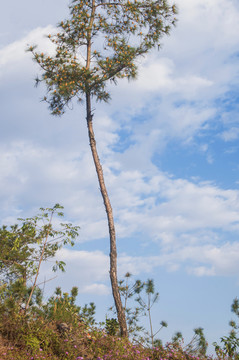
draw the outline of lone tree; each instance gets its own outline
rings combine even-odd
[[[51,56],[36,51],[36,46],[30,46],[28,50],[32,52],[33,58],[41,67],[41,76],[36,78],[36,84],[42,82],[46,84],[47,93],[43,100],[48,103],[51,114],[60,116],[64,113],[66,108],[74,98],[81,101],[85,98],[86,106],[86,118],[91,150],[107,215],[110,239],[110,276],[113,294],[122,336],[127,336],[127,328],[125,315],[118,288],[117,275],[117,257],[115,229],[112,209],[104,180],[102,168],[97,150],[93,126],[92,100],[107,102],[111,98],[105,87],[109,81],[116,84],[118,79],[125,78],[131,79],[136,77],[137,70],[136,59],[148,53],[151,49],[160,45],[160,40],[163,35],[169,33],[171,26],[175,24],[176,7],[166,0],[72,0],[69,5],[70,17],[58,24],[59,32],[48,36],[50,40],[55,46],[55,55]]]

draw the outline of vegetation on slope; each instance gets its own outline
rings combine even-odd
[[[62,208],[58,203],[52,208],[40,209],[40,214],[31,218],[20,219],[20,224],[9,227],[3,226],[0,230],[0,360],[56,359],[85,360],[104,360],[108,359],[117,360],[125,359],[132,360],[207,360],[212,358],[206,355],[207,343],[201,328],[195,329],[195,334],[190,343],[184,346],[181,332],[177,333],[165,347],[156,336],[160,329],[168,325],[165,321],[161,321],[161,328],[154,330],[151,315],[151,308],[158,301],[159,293],[155,291],[153,279],[143,282],[139,280],[132,281],[129,272],[119,283],[119,287],[127,321],[127,325],[130,337],[121,337],[119,323],[115,318],[109,319],[99,325],[95,323],[95,307],[94,302],[82,307],[77,304],[78,287],[73,287],[70,293],[64,293],[59,287],[45,303],[38,279],[42,263],[55,257],[59,249],[65,244],[73,245],[73,241],[77,235],[78,228],[68,223],[59,223],[57,217],[63,217]],[[221,338],[222,347],[214,342],[218,360],[239,360],[237,349],[239,345],[239,339],[237,335],[238,326],[234,320],[230,322],[232,330],[229,335]],[[147,316],[149,320],[149,331],[145,330],[138,321],[141,315]],[[232,311],[239,317],[239,301],[235,299],[232,306]],[[59,269],[64,271],[64,263],[55,260],[53,271]]]

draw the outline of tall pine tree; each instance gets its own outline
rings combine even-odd
[[[67,107],[74,98],[81,100],[85,99],[86,105],[86,119],[91,150],[107,215],[110,239],[110,276],[113,294],[122,336],[127,336],[127,328],[125,315],[118,288],[117,273],[117,260],[116,237],[112,208],[105,184],[102,168],[97,150],[93,126],[92,100],[108,102],[110,96],[106,88],[108,81],[116,83],[119,78],[135,78],[137,71],[136,59],[148,53],[151,49],[160,45],[161,36],[169,33],[171,26],[175,24],[176,7],[165,0],[72,0],[69,6],[70,14],[69,18],[58,24],[59,32],[55,34],[50,34],[49,39],[55,46],[55,55],[51,57],[47,54],[37,52],[35,46],[29,47],[34,59],[40,66],[42,70],[41,75],[36,81],[45,83],[47,91],[44,99],[49,105],[49,109],[53,115],[62,115]]]

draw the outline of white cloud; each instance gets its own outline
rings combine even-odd
[[[194,4],[187,0],[182,0],[178,2],[180,12],[178,25],[169,38],[163,40],[165,44],[163,51],[151,54],[143,60],[138,80],[129,84],[125,81],[119,82],[119,86],[113,89],[113,100],[111,109],[114,113],[120,110],[122,115],[119,125],[124,123],[129,112],[139,114],[146,106],[149,110],[147,115],[148,119],[147,124],[135,127],[137,132],[141,131],[148,136],[147,128],[157,127],[161,130],[151,141],[151,152],[159,143],[162,149],[170,138],[178,137],[184,141],[191,139],[208,123],[217,115],[217,110],[209,101],[228,90],[228,83],[235,78],[235,73],[238,69],[232,61],[225,63],[225,59],[233,55],[238,46],[238,38],[232,34],[237,34],[237,23],[235,14],[239,12],[235,2],[231,1],[220,1],[220,6],[215,6],[210,2],[205,5],[205,1],[201,0]],[[44,44],[44,49],[51,44],[48,39],[44,39],[42,34],[52,32],[55,28],[49,27],[36,29],[23,39],[2,49],[2,61],[13,61],[16,67],[20,59],[26,58],[23,44],[35,42],[40,44],[40,49]],[[103,139],[113,144],[117,138],[116,132],[106,133],[102,125],[100,136],[102,141],[99,149],[107,148]],[[100,117],[96,111],[95,119],[101,121],[109,116]],[[137,137],[136,142],[143,143],[145,139]],[[220,46],[216,46],[215,41],[220,37]],[[203,29],[201,25],[201,18],[205,19]],[[219,37],[218,31],[224,35]],[[174,105],[180,102],[180,106]],[[230,26],[227,20],[230,19]],[[197,102],[192,104],[191,101]]]
[[[183,247],[179,249],[174,252],[169,253],[165,253],[160,256],[160,262],[166,266],[166,267],[173,263],[174,265],[179,267],[184,264],[188,264],[186,266],[188,273],[193,274],[197,276],[238,276],[239,264],[239,243],[229,243],[229,242],[220,246],[210,245],[205,245],[189,246]]]
[[[97,184],[95,172],[89,152],[79,154],[74,152],[66,152],[56,148],[45,148],[34,144],[30,142],[10,143],[9,147],[1,146],[0,165],[5,171],[0,174],[0,196],[2,204],[2,223],[8,223],[14,219],[8,215],[10,208],[17,218],[22,211],[23,202],[27,208],[34,204],[38,207],[43,206],[50,206],[58,202],[64,205],[68,213],[81,227],[81,241],[97,238],[104,238],[107,234],[107,225],[100,195]]]
[[[68,290],[74,286],[78,287],[80,293],[85,294],[108,295],[111,291],[109,280],[109,256],[106,256],[102,251],[89,251],[73,250],[62,248],[56,255],[56,259],[59,261],[64,261],[66,264],[66,272],[59,275],[63,290]],[[121,279],[128,272],[135,276],[145,273],[149,274],[156,268],[160,266],[160,256],[130,256],[126,254],[119,254],[118,259],[118,278]],[[54,262],[54,259],[46,264],[43,264],[40,274],[39,283],[40,283],[51,278],[50,269]],[[59,281],[58,278],[49,282],[48,287],[54,288]]]
[[[136,233],[141,233],[137,241],[142,242],[145,236],[169,248],[174,248],[180,238],[181,246],[188,244],[187,234],[194,238],[196,243],[201,241],[201,232],[227,231],[235,236],[239,230],[239,192],[235,190],[224,190],[212,183],[187,180],[173,177],[160,171],[152,166],[149,171],[129,170],[125,171],[122,164],[115,176],[109,168],[105,167],[106,178],[116,219],[116,226],[119,238],[132,236]],[[80,242],[107,237],[108,229],[104,209],[100,195],[90,155],[86,153],[76,161],[72,160],[72,153],[59,152],[53,149],[46,149],[27,143],[14,144],[9,150],[2,148],[2,155],[0,159],[0,165],[6,170],[1,175],[0,182],[1,186],[2,214],[3,224],[13,220],[8,215],[4,218],[4,213],[8,213],[10,207],[17,218],[21,209],[16,204],[29,201],[30,208],[32,203],[42,206],[59,202],[65,206],[67,217],[72,219],[76,224],[81,226],[80,237]]]
[[[190,274],[201,277],[204,276],[238,276],[239,266],[239,243],[234,243],[230,244],[229,242],[221,246],[202,244],[197,244],[194,246],[184,246],[181,244],[174,249],[167,250],[161,249],[158,255],[150,256],[132,256],[125,254],[119,254],[118,261],[118,278],[121,280],[128,271],[135,277],[144,277],[158,272],[160,267],[164,267],[170,272],[178,271],[182,266]],[[100,251],[83,251],[63,249],[58,252],[57,259],[65,261],[67,265],[66,269],[66,273],[60,274],[60,280],[63,290],[68,290],[74,286],[78,286],[80,294],[93,294],[102,296],[110,294],[111,292],[108,276],[109,268],[109,257]],[[51,278],[49,265],[43,265],[40,275],[39,282]],[[52,289],[59,283],[59,280],[54,280],[49,284]]]
[[[128,228],[149,233],[154,238],[161,239],[161,233],[176,234],[199,229],[225,229],[233,231],[238,231],[239,227],[239,205],[238,207],[239,193],[237,190],[223,190],[210,183],[194,183],[187,180],[171,178],[165,174],[159,172],[153,176],[147,181],[142,173],[132,172],[132,178],[125,178],[123,173],[114,178],[113,187],[118,189],[118,193],[113,196],[113,201],[117,203],[119,207],[118,212],[118,221],[121,225],[121,231],[126,234]],[[121,192],[122,185],[124,189],[123,195],[126,202],[122,201]]]
[[[99,106],[94,116],[98,146],[104,163],[104,170],[116,218],[119,237],[129,237],[139,233],[139,242],[146,238],[161,244],[171,252],[179,240],[182,247],[193,241],[195,246],[199,243],[203,231],[205,242],[211,243],[205,233],[211,233],[216,243],[224,240],[224,235],[216,239],[217,232],[226,231],[236,236],[239,228],[239,195],[237,190],[225,190],[213,184],[176,178],[160,171],[151,161],[155,153],[160,154],[171,140],[191,143],[202,130],[206,130],[219,114],[215,101],[220,96],[224,96],[234,82],[238,65],[232,57],[238,47],[238,4],[233,0],[211,0],[206,3],[202,0],[178,0],[179,12],[178,26],[166,40],[162,52],[153,53],[142,62],[138,81],[129,83],[122,81],[112,92],[113,99],[110,107]],[[26,99],[23,94],[25,102],[20,116],[12,114],[12,126],[6,129],[1,148],[0,166],[4,170],[0,176],[3,221],[9,222],[26,207],[28,211],[49,202],[60,202],[67,208],[67,216],[81,226],[80,241],[86,241],[107,237],[107,223],[89,150],[85,123],[79,124],[75,114],[69,126],[70,115],[58,122],[40,114],[45,105],[33,107],[35,111],[27,112],[33,98]],[[54,31],[52,25],[45,28],[37,28],[22,39],[0,49],[0,70],[3,75],[7,70],[13,79],[15,72],[21,72],[25,79],[29,76],[30,67],[24,50],[28,43],[37,43],[47,51],[51,43],[42,35]],[[159,259],[144,263],[140,257],[132,260],[126,256],[121,262],[121,269],[129,267],[137,274],[141,262],[143,271],[149,271]],[[127,128],[130,138],[123,153],[117,153],[112,149],[121,139],[119,132]],[[221,135],[226,142],[238,138],[238,129],[234,127]],[[204,152],[208,162],[212,163],[214,159],[208,144],[198,149]],[[194,267],[194,272],[201,274],[211,272],[200,264]],[[14,141],[5,140],[14,133],[16,137]],[[80,107],[80,120],[85,120],[83,111]],[[178,266],[168,261],[171,270]],[[21,93],[16,90],[16,97],[21,99]],[[83,253],[76,255],[84,262]],[[90,273],[91,279],[96,276],[94,272]],[[99,276],[99,286],[103,279]],[[213,264],[212,256],[208,261]]]
[[[174,38],[182,40],[178,44],[177,48],[179,48],[179,55],[182,56],[181,48],[184,52],[186,48],[189,51],[184,53],[189,57],[194,54],[199,54],[203,55],[206,49],[217,49],[215,50],[229,49],[233,48],[238,42],[237,34],[239,29],[239,26],[237,20],[239,10],[237,1],[233,0],[197,0],[193,1],[187,0],[178,0],[177,3],[179,11],[177,27],[174,31]],[[166,44],[171,43],[170,38]],[[182,41],[185,37],[188,41]],[[174,41],[172,45],[176,45]],[[202,18],[203,20],[203,27],[202,24]]]
[[[29,45],[33,45],[38,44],[39,46],[39,50],[43,49],[50,54],[54,48],[53,44],[45,36],[55,31],[55,28],[51,25],[48,26],[43,28],[40,27],[33,30],[23,38],[8,45],[0,49],[0,75],[5,73],[7,71],[13,73],[18,72],[21,68],[21,72],[29,70],[29,65],[32,65],[28,60],[31,56],[25,52]]]
[[[230,129],[223,132],[222,132],[221,136],[223,139],[223,140],[227,142],[237,140],[239,137],[239,128],[233,127],[231,128]]]
[[[111,293],[111,289],[104,284],[98,284],[94,283],[86,286],[81,289],[81,293],[85,293],[99,295],[109,295]]]
[[[160,265],[160,256],[130,256],[125,254],[121,254],[119,257],[119,278],[123,278],[126,273],[128,272],[135,276],[136,276],[143,273],[152,273],[153,269],[159,267]]]
[[[233,120],[235,116],[231,111],[214,104],[220,97],[224,98],[233,86],[237,84],[237,76],[239,69],[236,54],[238,50],[239,42],[237,34],[239,30],[238,19],[239,13],[238,3],[234,1],[220,0],[219,5],[214,2],[179,0],[177,4],[179,8],[179,20],[177,26],[168,38],[161,39],[164,45],[162,50],[158,52],[153,52],[140,64],[138,80],[129,83],[126,81],[120,82],[118,87],[112,89],[113,99],[111,110],[113,118],[117,110],[121,112],[121,117],[117,118],[122,124],[130,128],[133,133],[131,137],[135,142],[126,156],[128,164],[136,167],[141,166],[137,157],[141,159],[142,168],[146,166],[147,159],[156,148],[161,152],[171,139],[176,139],[184,142],[192,141],[201,131],[214,126],[215,119],[223,119],[225,112],[228,112],[227,116]],[[145,121],[139,123],[129,123],[129,118],[142,115],[142,111]],[[151,137],[151,130],[159,129],[157,136]],[[212,164],[213,156],[207,154],[207,161]]]
[[[133,82],[132,84],[136,89],[136,91],[150,92],[151,94],[156,91],[163,94],[178,93],[186,98],[190,98],[195,97],[198,93],[198,91],[213,85],[213,83],[211,80],[195,75],[188,75],[186,74],[182,77],[177,75],[175,64],[171,59],[167,58],[159,58],[144,65],[139,72],[139,76],[137,80],[137,87]]]
[[[56,255],[56,259],[59,261],[64,261],[66,264],[66,272],[59,274],[60,281],[62,284],[62,288],[68,290],[74,286],[78,287],[80,293],[92,293],[94,292],[101,295],[104,295],[108,293],[108,285],[104,283],[108,281],[109,261],[109,257],[100,251],[89,251],[71,250],[63,247]],[[42,266],[39,280],[39,284],[42,280],[51,278],[51,268],[55,261],[53,260]],[[48,287],[54,288],[59,282],[59,278],[48,283]]]

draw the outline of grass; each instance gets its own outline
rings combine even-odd
[[[183,350],[179,344],[170,344],[157,348],[147,348],[139,344],[135,344],[128,340],[117,336],[112,336],[106,333],[105,330],[88,326],[81,322],[72,326],[68,326],[64,331],[58,322],[44,320],[39,318],[29,321],[20,316],[14,329],[14,320],[10,323],[5,322],[1,324],[0,348],[0,360],[30,360],[41,359],[64,360],[119,360],[123,359],[132,360],[198,360],[200,357],[189,355]],[[207,360],[212,358],[203,356],[199,359]]]

